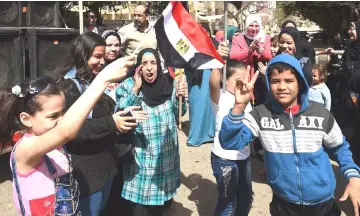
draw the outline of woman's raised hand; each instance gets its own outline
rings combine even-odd
[[[259,69],[258,69],[261,75],[264,76],[265,76],[265,74],[267,67],[267,63],[263,64],[265,63],[259,62],[258,61],[258,65]]]
[[[187,85],[185,81],[183,80],[179,80],[181,81],[176,82],[176,95],[177,97],[186,96],[187,90]]]
[[[221,57],[226,58],[229,56],[229,52],[228,43],[226,42],[221,42],[218,47],[218,52]]]
[[[133,90],[137,95],[140,90],[142,85],[142,68],[143,66],[141,65],[137,68],[136,69],[135,73],[133,77],[134,81],[134,86]]]
[[[252,99],[254,86],[255,83],[259,74],[259,71],[256,72],[250,81],[249,80],[250,73],[251,67],[249,66],[247,66],[247,68],[244,80],[242,79],[237,79],[234,91],[235,97],[235,105],[242,105],[246,106],[250,101]]]

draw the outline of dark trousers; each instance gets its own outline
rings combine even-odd
[[[173,199],[172,199],[165,202],[164,205],[158,206],[151,206],[134,203],[131,203],[132,212],[132,216],[170,216],[170,212],[171,206],[173,202]]]
[[[118,149],[117,169],[118,171],[117,175],[114,177],[111,188],[107,204],[101,215],[102,216],[131,216],[131,205],[130,207],[131,202],[121,197],[121,193],[123,188],[124,183],[123,168],[123,164],[129,163],[133,160],[134,156],[133,157],[132,150],[133,136],[130,132],[126,134],[122,134],[121,139],[117,147]]]
[[[273,199],[271,203],[270,204],[270,210],[271,216],[340,216],[341,212],[334,199],[333,198],[325,202],[315,205],[299,205],[291,203],[282,199],[275,195],[273,195]]]
[[[212,153],[211,154],[211,163],[214,175],[216,179],[218,191],[218,199],[215,211],[214,216],[247,216],[250,210],[252,202],[252,189],[251,174],[250,157],[245,160],[229,160],[219,157]]]

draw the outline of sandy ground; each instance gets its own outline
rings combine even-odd
[[[214,210],[216,205],[217,195],[216,183],[212,171],[210,160],[211,144],[205,144],[199,147],[188,147],[186,143],[189,127],[188,116],[186,115],[183,120],[183,130],[179,132],[180,149],[181,159],[181,185],[175,198],[175,202],[172,208],[172,216],[212,216]],[[261,162],[253,158],[251,162],[252,168],[252,173],[254,197],[253,206],[249,216],[257,216],[270,215],[268,208],[272,195],[271,190],[263,178],[257,176],[256,171],[264,166]],[[9,154],[0,156],[0,216],[16,216],[12,201],[11,174],[9,166]],[[340,198],[345,187],[345,180],[339,176],[339,170],[337,165],[333,162],[333,167],[337,177],[337,187],[335,197],[337,200]],[[343,215],[353,216],[350,200],[343,203],[339,203]]]
[[[183,120],[183,130],[179,132],[180,149],[181,159],[181,185],[175,198],[175,202],[172,208],[172,216],[211,216],[216,206],[217,194],[215,179],[212,174],[212,170],[210,162],[211,143],[203,145],[199,147],[188,147],[186,143],[188,131],[188,117],[187,114]],[[263,178],[257,176],[256,171],[264,166],[259,160],[253,158],[251,162],[252,164],[252,170],[254,199],[253,206],[249,216],[266,216],[270,215],[268,209],[272,194],[270,189]],[[9,154],[0,157],[0,216],[16,216],[12,201],[11,178],[11,173],[9,167]],[[337,175],[338,183],[336,194],[337,199],[340,197],[345,185],[345,181],[338,175],[339,171],[334,162],[334,170]],[[340,205],[344,215],[353,215],[350,201]]]

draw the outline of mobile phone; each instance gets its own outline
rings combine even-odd
[[[128,110],[128,112],[127,112],[123,115],[121,116],[130,117],[134,117],[133,111],[132,110]],[[128,122],[138,123],[136,120],[132,120],[134,121],[130,121]]]

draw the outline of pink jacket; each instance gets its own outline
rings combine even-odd
[[[234,59],[242,62],[246,64],[251,66],[251,70],[250,79],[253,77],[254,73],[254,66],[253,57],[257,58],[258,62],[261,61],[268,61],[272,58],[271,51],[271,44],[270,39],[272,38],[268,35],[265,35],[265,41],[260,43],[260,46],[264,48],[262,54],[257,53],[256,51],[252,52],[249,48],[246,42],[243,34],[240,34],[233,38],[230,53],[230,59]]]

